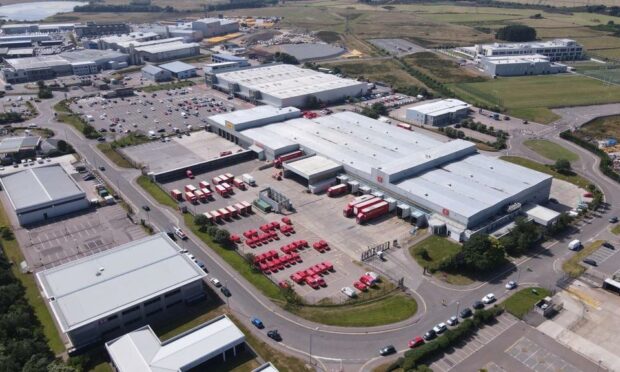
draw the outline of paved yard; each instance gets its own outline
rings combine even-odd
[[[505,351],[510,355],[530,370],[538,372],[552,371],[573,372],[579,372],[579,369],[567,362],[557,355],[549,351],[537,343],[527,338],[522,338]]]

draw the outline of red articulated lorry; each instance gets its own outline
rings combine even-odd
[[[283,162],[297,158],[303,156],[303,152],[300,150],[298,150],[293,152],[282,155],[275,159],[274,164],[275,168],[279,168],[281,167]]]
[[[389,210],[389,205],[386,201],[382,201],[365,208],[360,210],[356,216],[356,221],[358,224],[362,224],[373,219],[386,214]]]
[[[370,195],[363,195],[355,198],[346,205],[343,209],[343,214],[345,217],[349,217],[353,216],[353,210],[354,206],[361,203],[369,200],[375,198],[374,196]]]

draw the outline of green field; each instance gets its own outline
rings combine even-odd
[[[578,160],[579,156],[573,152],[557,144],[550,141],[544,140],[528,140],[523,143],[527,147],[544,157],[551,160],[556,161],[560,159],[564,159],[572,162]]]
[[[551,112],[549,108],[570,106],[589,105],[620,102],[620,86],[604,84],[603,82],[582,76],[568,75],[554,75],[550,76],[539,76],[500,78],[484,82],[452,84],[451,88],[463,98],[475,104],[480,103],[491,106],[498,105],[507,108],[508,113],[531,121],[546,123],[553,121],[557,116]]]
[[[533,288],[525,288],[513,294],[502,303],[502,305],[505,309],[507,311],[518,318],[522,319],[534,306],[537,302],[551,294],[550,291],[544,288],[537,287]]]
[[[453,256],[461,250],[460,245],[448,239],[434,235],[430,235],[429,237],[421,241],[415,245],[409,248],[409,252],[419,265],[428,269],[437,277],[448,283],[456,285],[467,285],[473,283],[473,279],[466,275],[459,273],[436,271],[439,263],[443,260]]]
[[[470,70],[461,68],[456,61],[432,52],[420,52],[404,57],[405,62],[421,70],[438,81],[445,83],[483,82],[489,78]]]
[[[528,168],[544,173],[551,175],[555,178],[563,180],[585,189],[592,183],[584,178],[576,174],[568,175],[559,173],[554,170],[551,166],[539,163],[525,158],[514,156],[501,156],[500,159]]]
[[[357,61],[324,64],[325,67],[333,68],[338,67],[345,75],[361,79],[367,79],[373,81],[377,81],[385,83],[397,89],[403,89],[409,86],[425,87],[424,84],[404,71],[398,62],[392,59],[385,60]]]

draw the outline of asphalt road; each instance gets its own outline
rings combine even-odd
[[[562,242],[547,243],[547,252],[521,260],[518,264],[519,270],[501,274],[488,282],[464,288],[451,288],[427,277],[409,276],[406,284],[419,298],[419,311],[413,318],[397,324],[368,328],[346,328],[326,326],[306,321],[284,311],[256,291],[251,284],[241,277],[215,253],[190,233],[190,239],[180,244],[208,265],[209,275],[219,278],[232,292],[228,303],[231,310],[266,342],[272,342],[260,331],[251,326],[249,320],[252,315],[260,317],[268,329],[278,328],[284,339],[279,349],[309,360],[312,353],[312,361],[320,370],[369,370],[372,366],[389,360],[378,356],[378,348],[392,343],[400,352],[404,351],[408,340],[423,333],[437,323],[445,320],[455,313],[458,305],[462,309],[492,291],[501,299],[505,294],[504,283],[518,275],[521,285],[542,285],[551,288],[563,274],[549,267],[566,254],[566,244]],[[70,126],[55,121],[51,107],[62,98],[58,97],[37,104],[40,116],[32,121],[56,131],[56,136],[67,140],[85,160],[96,166],[104,165],[106,169],[102,175],[109,183],[117,188],[122,197],[141,214],[141,205],[149,205],[151,209],[148,216],[149,221],[162,231],[173,225],[180,225],[180,215],[155,203],[134,181],[139,174],[138,170],[118,168],[99,152],[94,141],[87,140]],[[576,166],[576,171],[597,183],[605,193],[614,213],[620,215],[619,203],[620,191],[619,186],[599,173],[597,159],[588,152],[563,141],[563,145],[578,153],[582,159]],[[564,241],[576,238],[586,241],[603,233],[607,229],[606,219],[584,225],[576,236],[565,237]],[[556,134],[563,129],[559,126],[543,137],[555,141],[560,141]],[[515,141],[509,150],[509,154],[521,154],[519,142]],[[441,303],[445,299],[447,307]]]

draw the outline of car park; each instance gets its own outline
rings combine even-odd
[[[264,328],[264,324],[263,323],[259,318],[254,317],[252,318],[251,319],[251,323],[259,329],[263,329]]]
[[[441,334],[447,330],[447,326],[444,322],[437,324],[433,329],[433,331],[437,334]]]
[[[274,340],[278,342],[282,341],[282,338],[278,331],[279,330],[271,330],[267,332],[267,336]]]
[[[452,316],[445,322],[450,326],[456,326],[459,322],[457,317],[456,316]]]
[[[437,336],[436,332],[432,329],[431,329],[424,334],[423,338],[425,341],[429,341],[432,340],[437,337]]]
[[[387,345],[379,350],[379,354],[382,356],[385,356],[390,355],[396,353],[396,350],[394,346],[392,345]]]
[[[484,303],[480,301],[476,301],[472,304],[472,308],[477,310],[480,309],[484,308]]]
[[[496,301],[496,298],[493,293],[489,293],[482,298],[482,302],[485,304],[490,304]]]
[[[223,286],[220,289],[221,292],[224,296],[229,297],[231,296],[231,292],[230,291],[227,287]]]
[[[509,290],[511,290],[517,287],[517,283],[514,281],[508,281],[510,282],[506,283],[505,288]]]
[[[416,337],[408,342],[409,349],[410,348],[414,348],[423,345],[425,342],[423,338],[419,336],[416,336]]]

